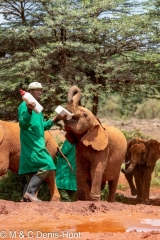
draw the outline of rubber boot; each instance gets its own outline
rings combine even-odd
[[[30,202],[30,200],[25,197],[24,196],[26,192],[28,186],[28,182],[27,184],[25,184],[23,192],[23,202]]]
[[[28,199],[32,202],[40,202],[42,201],[38,199],[36,195],[36,193],[40,186],[43,182],[44,181],[43,179],[38,177],[35,175],[34,174],[30,181],[28,185],[27,190],[24,195],[24,199],[25,197],[28,201]]]

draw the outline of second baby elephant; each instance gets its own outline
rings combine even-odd
[[[125,170],[121,170],[125,175],[130,187],[132,196],[133,195],[137,195],[137,199],[141,201],[141,203],[145,204],[149,204],[149,194],[150,190],[151,176],[156,164],[156,162],[160,157],[160,143],[157,141],[152,139],[148,140],[138,138],[130,141],[128,144],[127,152],[125,162],[127,163],[126,166]],[[135,185],[134,182],[134,178],[135,180]]]
[[[99,120],[93,115],[91,111],[84,107],[80,106],[79,102],[81,97],[81,91],[76,85],[70,88],[68,95],[68,103],[66,107],[73,115],[71,119],[64,121],[64,125],[66,132],[66,138],[69,140],[67,141],[76,143],[76,151],[77,173],[77,178],[78,190],[77,194],[78,200],[86,200],[99,201],[100,199],[101,188],[108,180],[109,191],[108,202],[115,202],[115,195],[117,187],[121,166],[121,165],[124,160],[127,148],[127,143],[126,139],[121,131],[114,127],[110,126],[106,124],[101,124]]]
[[[0,176],[4,175],[7,171],[8,170],[10,170],[15,173],[18,173],[19,166],[20,148],[20,132],[19,123],[15,122],[12,122],[0,121]],[[59,198],[59,194],[55,183],[55,175],[54,171],[50,171],[49,175],[48,176],[45,180],[47,183],[49,187],[50,191],[51,201],[60,199]],[[57,143],[49,132],[50,131],[45,131],[45,136],[46,146],[53,159],[56,155],[58,150],[58,146]]]

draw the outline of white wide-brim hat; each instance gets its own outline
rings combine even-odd
[[[37,82],[33,82],[29,84],[28,89],[28,90],[35,89],[42,89],[42,87],[41,83]]]

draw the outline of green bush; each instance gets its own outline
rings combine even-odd
[[[26,182],[26,180],[25,176],[19,175],[14,173],[10,171],[8,171],[6,175],[2,176],[1,180],[0,181],[0,199],[2,199],[14,201],[16,202],[21,200],[24,186]]]
[[[151,185],[151,187],[159,187],[160,185],[160,177],[159,179],[160,173],[160,161],[157,161],[156,164],[155,168],[152,174]]]
[[[107,201],[108,196],[109,192],[108,184],[107,182],[104,188],[101,192],[101,200],[103,201]],[[117,193],[116,194],[115,201],[120,202],[124,202],[121,200],[124,200],[124,196]],[[121,184],[120,183],[117,187],[117,189],[119,189],[123,191],[124,191],[129,187]]]
[[[135,138],[139,138],[138,137],[143,139],[147,139],[145,140],[149,139],[149,137],[145,135],[144,135],[139,131],[141,130],[135,129],[133,130],[128,131],[124,130],[121,130],[125,137],[126,137],[127,141],[129,141]]]
[[[106,201],[108,197],[109,189],[108,188],[108,184],[104,185],[106,186],[101,190],[101,199],[102,201]]]
[[[38,198],[43,201],[49,201],[50,199],[50,192],[48,186],[46,182],[42,182],[44,183],[40,186],[38,193]]]
[[[128,186],[122,184],[118,184],[117,189],[124,191],[129,188],[128,187]]]
[[[160,179],[157,177],[153,177],[151,181],[151,187],[159,187],[160,185]]]
[[[23,191],[25,185],[27,181],[25,176],[16,174],[10,171],[8,171],[6,175],[2,176],[2,177],[0,180],[0,199],[1,199],[18,202],[22,199]],[[39,190],[38,195],[39,199],[43,200],[44,201],[49,201],[50,197],[50,195],[48,187],[46,183],[44,182],[41,186]]]
[[[159,177],[160,175],[160,161],[157,161],[156,164],[154,171],[154,177]]]
[[[160,118],[160,104],[159,100],[154,99],[150,99],[146,101],[141,104],[139,104],[137,105],[137,109],[135,113],[134,114],[135,117],[141,119],[147,119]]]
[[[100,109],[97,114],[99,118],[103,117],[112,118],[120,118],[121,116],[120,109],[120,105],[121,99],[119,95],[113,95],[109,97],[108,98],[104,105],[100,107]]]

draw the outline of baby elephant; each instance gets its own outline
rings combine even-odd
[[[151,181],[151,176],[156,164],[156,162],[160,157],[160,142],[157,141],[152,139],[148,140],[149,141],[145,140],[139,138],[131,140],[128,144],[127,151],[125,160],[126,164],[125,171],[123,168],[122,170],[129,184],[131,191],[132,196],[137,195],[137,199],[141,201],[141,203],[145,204],[149,204],[150,203],[149,198],[150,185]],[[134,185],[133,178],[135,179],[135,183]]]

